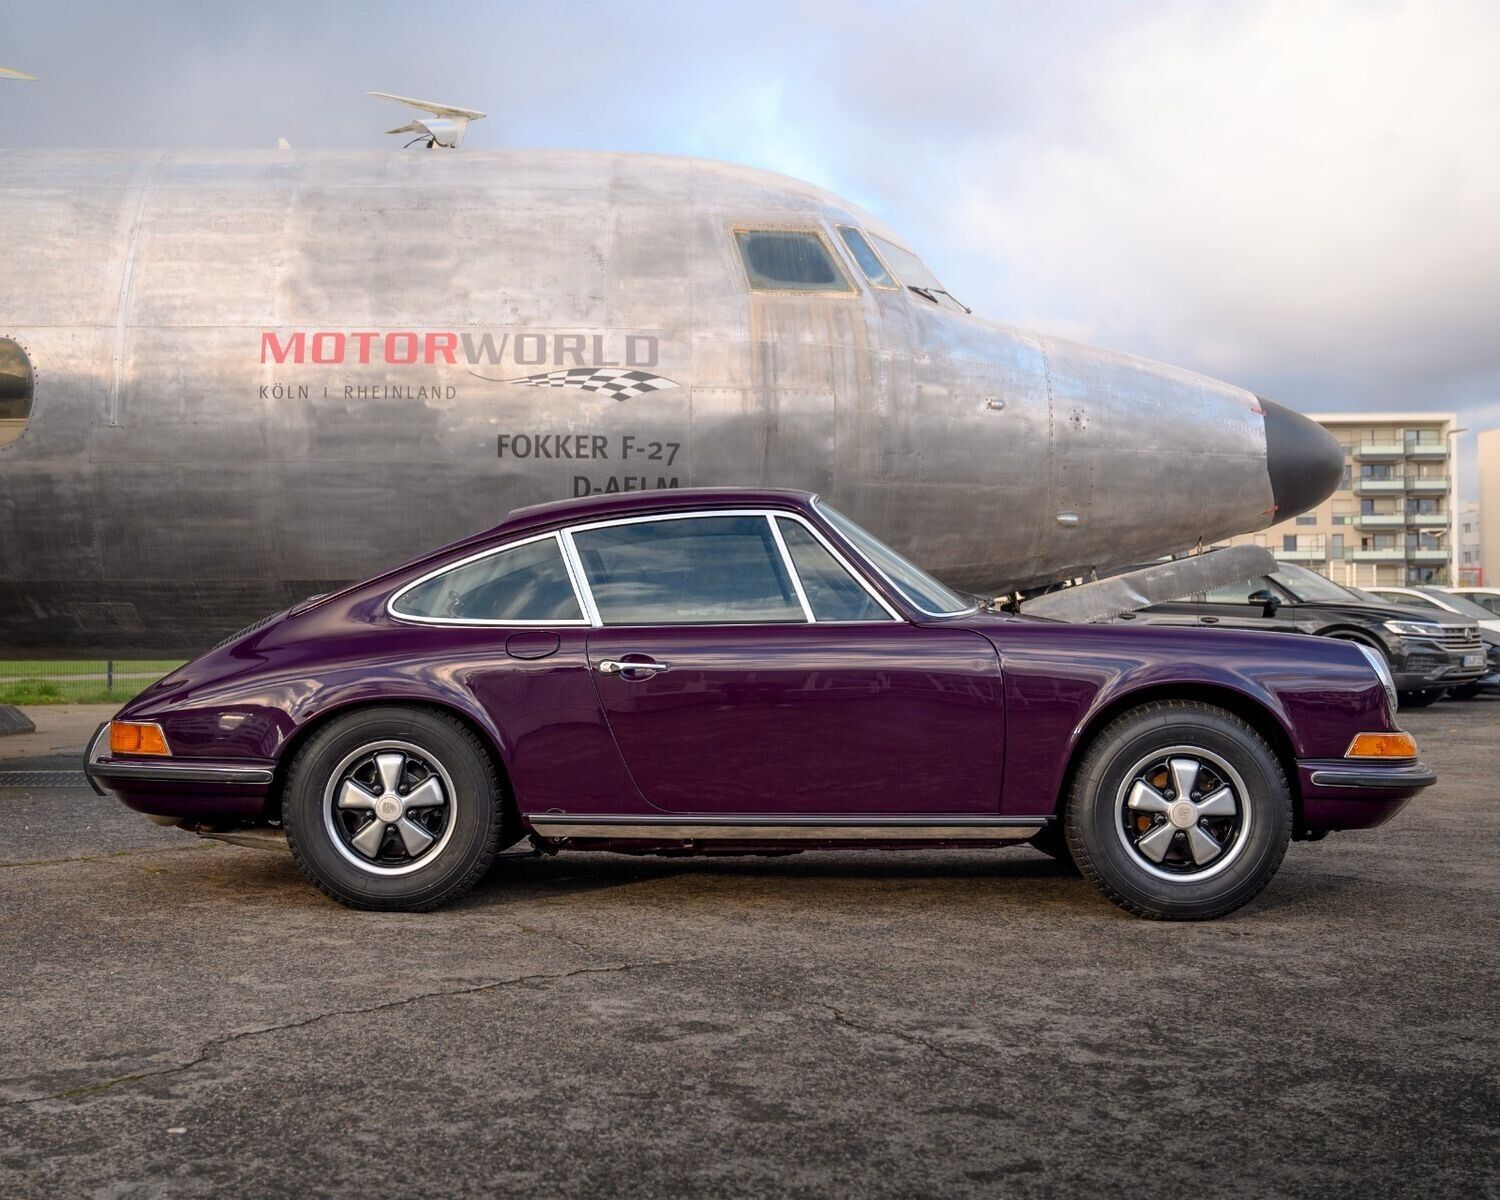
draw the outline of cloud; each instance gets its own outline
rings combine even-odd
[[[1449,407],[1475,429],[1500,384],[1500,153],[1500,7],[1485,0],[1286,0],[1028,3],[769,0],[749,11],[686,3],[410,3],[209,5],[166,0],[123,6],[101,1],[18,8],[9,21],[1,60],[41,76],[40,83],[0,84],[10,145],[271,147],[281,135],[300,148],[380,146],[397,110],[361,94],[372,87],[486,108],[467,145],[570,146],[701,154],[766,166],[831,186],[900,228],[951,288],[981,313],[1164,359],[1257,388],[1303,409]]]

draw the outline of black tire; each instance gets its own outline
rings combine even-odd
[[[1403,709],[1422,708],[1429,706],[1441,699],[1446,693],[1446,689],[1430,689],[1419,691],[1406,691],[1398,693],[1398,707]]]
[[[505,822],[505,791],[487,745],[460,721],[437,710],[413,707],[380,706],[354,711],[320,729],[297,754],[289,770],[283,794],[283,824],[294,861],[310,882],[332,898],[355,909],[426,911],[457,898],[479,880],[494,861]],[[378,754],[389,762],[402,755],[396,784],[382,785],[379,772],[368,788],[386,797],[416,797],[420,787],[435,787],[443,802],[408,814],[433,840],[414,853],[407,847],[406,814],[376,833],[377,859],[370,858],[353,844],[353,831],[370,828],[357,809],[332,802],[343,780],[359,781],[359,771],[376,769]],[[368,821],[373,822],[380,813],[372,806]]]
[[[1472,699],[1480,694],[1484,689],[1482,684],[1476,682],[1462,685],[1451,689],[1449,695],[1450,699],[1465,700]]]
[[[1066,806],[1065,827],[1069,848],[1080,871],[1115,904],[1136,915],[1152,919],[1201,920],[1223,916],[1248,902],[1270,882],[1285,855],[1293,824],[1292,795],[1281,763],[1268,743],[1250,724],[1228,712],[1199,702],[1163,701],[1143,705],[1116,718],[1094,738],[1077,770]],[[1173,801],[1170,815],[1158,809],[1148,814],[1125,803],[1145,764],[1159,754],[1164,770],[1152,780],[1173,780],[1173,760],[1198,763],[1191,776],[1208,780],[1204,794],[1192,793],[1212,809],[1233,801],[1234,816],[1194,818],[1196,804],[1182,809],[1169,781],[1155,799]],[[1218,855],[1198,862],[1190,845],[1190,828],[1220,838]],[[1154,833],[1154,845],[1168,847],[1154,867],[1138,844]],[[1224,788],[1231,798],[1210,802]]]
[[[1067,843],[1066,835],[1060,823],[1054,822],[1030,839],[1027,844],[1054,859],[1072,875],[1080,874]]]

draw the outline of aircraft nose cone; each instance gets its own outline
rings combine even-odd
[[[1277,510],[1276,519],[1283,520],[1305,511],[1326,499],[1337,487],[1343,472],[1343,451],[1336,439],[1325,429],[1307,417],[1269,400],[1258,398],[1264,410],[1267,469]]]

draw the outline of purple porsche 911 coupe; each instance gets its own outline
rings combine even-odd
[[[483,875],[503,848],[526,840],[538,850],[758,854],[821,848],[997,847],[1022,841],[1073,864],[1116,904],[1144,917],[1211,918],[1256,896],[1276,871],[1289,841],[1382,824],[1435,778],[1395,723],[1393,682],[1380,655],[1359,644],[1290,634],[1060,623],[997,611],[949,589],[827,504],[804,492],[700,489],[595,497],[518,510],[494,529],[257,623],[166,677],[128,704],[92,741],[85,766],[94,784],[161,822],[203,832],[255,829],[284,838],[301,871],[330,897],[359,908],[423,910],[455,898]]]

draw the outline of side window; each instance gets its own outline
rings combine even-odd
[[[11,339],[0,337],[0,447],[19,438],[31,413],[33,394],[33,375],[30,362],[21,346]]]
[[[766,518],[759,515],[726,515],[645,521],[576,531],[572,536],[596,606],[604,625],[660,624],[667,625],[805,622],[805,616]]]
[[[1254,602],[1248,599],[1251,593],[1270,589],[1279,599],[1283,599],[1264,578],[1259,577],[1248,581],[1224,586],[1207,593],[1202,598],[1209,603],[1246,605]]]
[[[812,231],[768,231],[736,230],[735,238],[752,291],[770,292],[854,293],[854,287],[837,263],[821,235]]]
[[[815,618],[819,621],[889,621],[893,619],[866,590],[801,523],[785,518],[777,518],[778,526]]]
[[[399,616],[461,622],[583,622],[583,616],[555,536],[509,548],[447,571],[401,592],[392,603],[392,611]]]
[[[868,280],[877,287],[896,290],[899,286],[861,232],[855,228],[841,225],[837,227],[842,239]]]

